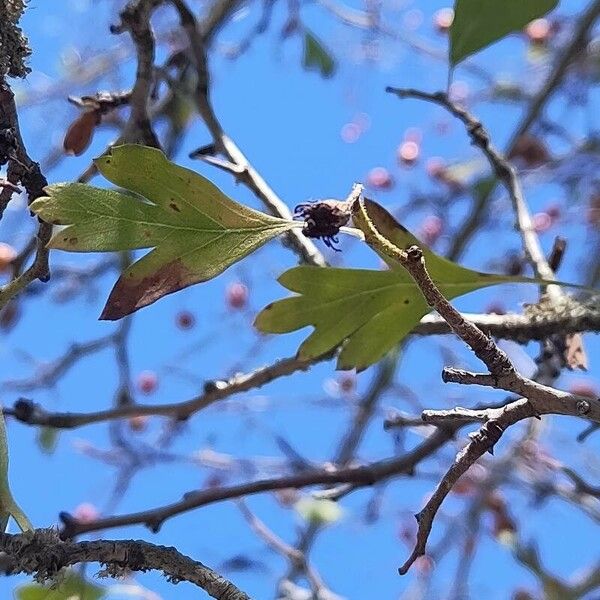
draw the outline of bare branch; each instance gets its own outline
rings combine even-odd
[[[563,306],[554,306],[551,310],[538,312],[534,314],[526,310],[524,314],[508,314],[504,315],[488,314],[470,314],[462,313],[463,318],[472,323],[489,335],[497,338],[510,340],[522,343],[535,340],[542,340],[556,334],[565,334],[590,331],[600,331],[600,312],[591,305],[569,306],[566,302]],[[446,334],[451,331],[449,326],[442,318],[435,315],[426,315],[412,332],[418,335],[433,335]]]
[[[204,38],[193,14],[182,0],[172,1],[180,15],[181,23],[188,35],[193,62],[198,74],[198,82],[194,96],[197,108],[212,136],[216,150],[224,155],[235,171],[236,179],[243,182],[263,203],[272,215],[291,220],[292,214],[288,206],[281,200],[249,162],[247,158],[230,137],[224,131],[209,101],[210,81]],[[290,245],[303,261],[319,266],[325,266],[326,262],[316,246],[298,230],[290,230],[286,237]]]
[[[507,427],[525,418],[534,417],[540,418],[540,414],[567,414],[584,417],[592,421],[600,420],[600,400],[579,398],[525,378],[518,374],[508,357],[495,343],[492,339],[463,317],[444,297],[427,272],[422,251],[416,245],[402,251],[381,234],[371,220],[363,200],[357,200],[352,207],[356,222],[360,223],[367,242],[382,255],[388,256],[402,265],[412,276],[429,305],[436,309],[456,334],[467,344],[489,369],[489,374],[475,374],[457,370],[446,370],[444,379],[467,384],[483,384],[525,396],[500,408],[481,411],[458,409],[424,414],[424,420],[429,418],[438,423],[446,421],[452,424],[477,421],[484,421],[478,432],[470,435],[471,441],[461,450],[421,512],[416,516],[419,524],[415,548],[399,572],[404,575],[417,558],[425,554],[426,545],[435,516],[443,501],[459,478],[487,451],[493,452],[493,448]]]
[[[388,88],[387,91],[395,94],[400,98],[415,98],[435,103],[443,107],[463,123],[474,145],[480,148],[494,172],[506,189],[512,202],[516,221],[516,227],[520,234],[524,251],[537,276],[551,282],[555,279],[554,272],[545,256],[533,224],[531,213],[525,199],[520,181],[515,170],[509,162],[491,143],[489,134],[484,128],[480,121],[463,108],[450,100],[446,94],[440,93],[431,94],[412,89],[400,89]],[[576,352],[569,352],[567,362],[569,368],[580,367],[586,369],[587,361],[580,335],[566,341],[567,348],[575,348]],[[559,305],[566,295],[558,286],[551,285],[545,289],[553,303]],[[554,263],[559,261],[564,251],[564,243],[561,251],[556,244],[552,259]]]
[[[484,409],[480,410],[469,409],[458,406],[454,408],[446,410],[424,410],[421,416],[423,423],[433,425],[455,423],[462,423],[464,424],[478,422],[485,422],[489,420],[490,416],[488,410]]]
[[[330,354],[311,361],[303,360],[293,357],[281,360],[247,374],[237,375],[226,381],[210,381],[206,383],[204,393],[184,402],[160,405],[131,404],[92,413],[49,413],[40,406],[26,399],[19,399],[11,409],[4,409],[4,414],[11,416],[25,424],[46,426],[63,429],[75,428],[94,423],[145,415],[167,416],[179,420],[185,420],[195,413],[218,401],[235,394],[259,387],[275,379],[308,369],[312,364],[330,358]]]
[[[426,545],[432,526],[434,518],[441,504],[456,482],[485,452],[493,452],[493,447],[507,428],[521,420],[533,417],[539,418],[544,414],[559,414],[584,417],[595,422],[600,422],[600,401],[580,398],[527,379],[517,374],[516,377],[509,375],[499,377],[494,387],[521,394],[525,396],[502,407],[477,410],[458,408],[447,411],[424,411],[422,420],[438,425],[445,423],[455,426],[471,422],[484,421],[478,432],[470,435],[471,440],[464,449],[459,452],[454,462],[444,476],[424,508],[417,516],[419,526],[416,546],[409,558],[401,568],[400,573],[405,574],[417,558],[425,553]]]
[[[131,111],[128,123],[120,137],[133,141],[137,141],[150,146],[161,147],[153,129],[148,111],[148,102],[154,79],[154,68],[155,42],[150,23],[152,12],[165,0],[131,0],[120,14],[121,24],[111,27],[111,32],[117,34],[128,30],[136,47],[137,57],[137,66],[135,80],[129,99]]]
[[[593,0],[577,22],[575,29],[557,58],[548,76],[531,101],[527,110],[517,125],[506,151],[506,155],[511,155],[522,135],[528,132],[545,108],[547,104],[561,84],[573,60],[581,50],[583,45],[594,25],[600,15],[600,0]],[[471,238],[485,218],[490,199],[493,189],[486,194],[481,195],[476,201],[461,229],[456,236],[448,255],[450,259],[455,260],[460,256]]]
[[[400,89],[388,87],[385,91],[393,93],[402,99],[407,98],[416,98],[437,104],[443,107],[464,124],[473,144],[480,148],[488,160],[494,172],[506,188],[514,207],[516,218],[516,224],[522,238],[523,247],[537,276],[550,281],[554,279],[554,273],[550,268],[540,245],[538,237],[534,229],[530,212],[524,198],[522,188],[515,170],[505,158],[491,143],[489,135],[479,120],[459,105],[451,101],[446,94],[439,92],[433,94],[414,89]]]
[[[434,519],[443,501],[461,476],[487,451],[491,451],[500,438],[507,427],[523,419],[534,416],[535,412],[531,404],[526,400],[518,400],[500,409],[495,409],[495,412],[489,411],[493,416],[486,421],[479,431],[471,435],[471,441],[457,455],[454,461],[438,485],[423,509],[416,516],[418,524],[417,540],[412,553],[399,570],[400,575],[405,574],[417,558],[425,554],[427,542],[431,531]]]
[[[213,503],[259,493],[284,489],[343,483],[352,483],[355,489],[372,485],[377,482],[413,472],[417,464],[429,456],[453,437],[458,428],[449,426],[439,428],[421,443],[403,456],[380,461],[368,465],[335,469],[313,469],[290,476],[263,480],[215,489],[195,490],[184,495],[182,500],[165,506],[134,513],[97,519],[91,522],[80,522],[67,513],[60,513],[63,524],[62,537],[70,538],[84,533],[135,524],[143,524],[155,532],[159,530],[164,521],[176,515]]]
[[[442,372],[442,380],[446,383],[455,383],[465,385],[478,385],[490,387],[496,387],[497,383],[497,378],[492,375],[483,373],[474,373],[460,369],[452,368],[444,368]]]
[[[94,423],[128,418],[140,415],[168,416],[177,419],[185,419],[215,402],[240,392],[259,387],[276,379],[304,370],[323,360],[327,360],[330,356],[324,356],[312,361],[301,361],[294,357],[284,359],[245,375],[239,375],[226,382],[208,383],[205,393],[183,402],[160,405],[147,405],[139,404],[90,413],[48,412],[42,407],[26,399],[21,399],[11,408],[5,408],[4,413],[15,418],[25,424],[47,426],[57,428],[75,428]],[[483,330],[487,334],[497,337],[522,342],[538,339],[543,339],[552,333],[589,330],[600,331],[600,313],[588,307],[545,316],[535,315],[491,315],[461,314],[462,318]],[[491,375],[471,373],[454,369],[445,369],[442,374],[443,380],[448,383],[473,384],[494,386],[496,381]],[[449,334],[453,330],[440,316],[429,315],[423,318],[414,332],[420,335]],[[53,366],[61,372],[73,353],[80,355],[76,345]],[[24,391],[36,387],[32,381],[22,381],[17,388],[17,382],[7,383],[5,387]],[[97,345],[92,342],[92,352]]]
[[[20,132],[18,117],[13,92],[4,78],[0,76],[0,165],[8,162],[7,173],[7,183],[13,185],[4,185],[0,193],[0,219],[14,192],[14,186],[21,183],[27,193],[29,203],[43,195],[47,181],[40,169],[39,164],[33,161],[28,154]],[[52,232],[52,225],[40,221],[35,242],[31,247],[35,247],[35,256],[31,265],[23,272],[15,277],[8,283],[0,288],[0,309],[6,305],[9,301],[31,283],[37,279],[44,282],[49,279],[49,269],[48,262],[49,252],[46,247]]]

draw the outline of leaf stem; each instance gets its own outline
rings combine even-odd
[[[360,229],[352,227],[341,227],[340,232],[354,237],[361,240],[361,241],[365,241],[365,235]]]

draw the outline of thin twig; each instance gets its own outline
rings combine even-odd
[[[525,200],[520,182],[515,170],[502,154],[492,145],[489,135],[479,120],[459,105],[451,101],[445,93],[429,93],[414,89],[400,89],[388,87],[386,91],[394,94],[400,98],[416,98],[440,105],[463,123],[474,145],[480,148],[488,160],[495,174],[505,187],[513,203],[516,220],[516,226],[521,235],[524,250],[537,276],[549,281],[554,280],[554,273],[550,268],[543,252],[533,225],[531,215]]]
[[[146,415],[165,416],[178,420],[185,420],[195,413],[218,401],[248,390],[259,387],[276,379],[300,371],[306,370],[318,361],[328,359],[330,354],[311,361],[302,360],[295,357],[283,359],[265,367],[246,374],[237,375],[226,381],[207,381],[204,393],[184,402],[160,405],[130,404],[92,413],[55,413],[47,412],[40,406],[26,399],[20,399],[13,407],[4,409],[4,414],[11,416],[25,424],[46,426],[64,429],[76,428],[89,424]]]
[[[487,367],[492,375],[497,377],[514,374],[515,370],[509,358],[497,345],[492,339],[473,324],[465,320],[462,316],[441,293],[429,275],[425,263],[421,249],[416,246],[403,250],[399,249],[382,235],[371,220],[370,211],[378,210],[376,204],[366,199],[358,199],[353,206],[353,217],[355,224],[359,224],[365,235],[365,241],[379,252],[395,260],[407,270],[415,281],[428,304],[438,312],[454,332],[472,349],[475,354]]]
[[[399,571],[404,575],[417,558],[424,554],[434,518],[441,504],[456,482],[485,452],[493,452],[494,446],[508,427],[522,420],[547,414],[559,414],[583,417],[597,423],[600,422],[600,401],[581,398],[577,399],[566,393],[525,378],[517,374],[497,378],[495,382],[489,382],[494,387],[517,393],[523,397],[500,408],[493,408],[482,410],[473,410],[458,408],[448,411],[424,411],[423,416],[424,421],[438,425],[445,423],[455,426],[477,421],[484,421],[479,431],[470,435],[471,440],[464,449],[459,452],[454,462],[446,473],[421,512],[417,515],[418,527],[417,543],[411,555]]]
[[[155,42],[150,23],[152,12],[165,0],[131,0],[120,13],[121,24],[111,27],[111,32],[117,34],[129,31],[136,48],[137,62],[135,80],[130,94],[129,103],[131,107],[130,117],[120,137],[132,141],[138,141],[148,146],[161,147],[152,126],[148,110],[148,103],[154,80],[154,70]]]
[[[324,583],[321,577],[314,568],[308,562],[304,553],[297,548],[288,544],[267,527],[265,523],[252,513],[243,499],[238,499],[236,503],[242,514],[252,530],[271,548],[276,552],[286,558],[299,569],[304,572],[314,594],[317,598],[322,596],[328,592]]]
[[[244,183],[263,203],[272,215],[291,220],[292,214],[289,208],[276,194],[258,172],[254,168],[236,144],[224,131],[213,109],[209,99],[210,90],[209,71],[207,61],[205,40],[193,14],[182,0],[174,0],[173,4],[179,13],[182,26],[188,35],[192,60],[198,75],[198,81],[194,96],[197,109],[210,132],[216,149],[225,156],[228,162],[235,166],[236,178]],[[287,233],[286,238],[292,248],[306,263],[324,267],[327,263],[316,246],[298,230],[292,230]]]
[[[0,130],[7,132],[0,148],[0,163],[8,162],[7,173],[7,180],[14,185],[21,183],[27,194],[29,203],[43,195],[47,181],[40,169],[39,164],[33,161],[27,152],[20,130],[14,95],[10,87],[4,78],[0,78]],[[49,277],[49,268],[48,264],[49,252],[46,246],[51,236],[52,230],[52,225],[40,221],[35,241],[31,245],[35,247],[35,256],[31,265],[23,272],[16,276],[8,283],[0,288],[0,309],[35,280],[48,281]],[[4,186],[0,195],[0,219],[13,193],[13,189],[9,186]]]
[[[310,470],[289,476],[262,480],[214,489],[196,490],[184,495],[183,500],[164,506],[135,513],[96,519],[92,522],[80,522],[67,513],[60,514],[64,525],[61,535],[67,539],[84,533],[135,524],[143,524],[155,532],[159,530],[164,521],[176,515],[217,502],[234,499],[254,494],[290,488],[301,488],[309,486],[348,483],[354,484],[354,489],[372,485],[377,482],[405,474],[412,474],[417,464],[432,454],[454,436],[457,427],[448,426],[439,428],[415,448],[402,456],[380,461],[363,466],[347,467],[333,470],[324,468]]]
[[[563,81],[570,65],[581,50],[584,41],[588,36],[600,14],[600,0],[593,0],[579,19],[573,32],[565,46],[559,53],[557,60],[553,61],[553,67],[543,84],[531,100],[528,108],[516,127],[506,150],[506,155],[511,155],[522,135],[528,132],[532,126],[543,112],[547,104]],[[465,249],[468,242],[477,230],[479,225],[485,217],[495,185],[486,194],[478,195],[476,201],[462,227],[456,236],[448,255],[451,260],[457,260]]]
[[[100,351],[109,346],[114,340],[114,334],[110,334],[88,342],[75,342],[71,344],[67,350],[62,356],[48,364],[41,365],[34,377],[18,380],[8,380],[0,386],[2,389],[23,392],[27,392],[41,388],[49,387],[53,387],[62,376],[80,359]]]

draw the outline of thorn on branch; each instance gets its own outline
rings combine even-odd
[[[554,239],[552,250],[548,259],[548,263],[551,270],[556,273],[558,270],[563,260],[567,245],[566,239],[558,236]]]
[[[217,148],[214,142],[203,146],[189,153],[189,158],[194,159],[201,158],[207,156],[215,156],[217,153]]]

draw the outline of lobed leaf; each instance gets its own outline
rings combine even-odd
[[[46,187],[48,195],[34,201],[30,207],[43,221],[66,226],[53,236],[48,247],[77,252],[116,251],[151,248],[151,251],[124,271],[112,291],[100,318],[112,320],[118,319],[185,287],[211,279],[271,239],[294,227],[293,223],[251,209],[231,200],[209,181],[195,172],[172,163],[158,149],[135,145],[116,146],[95,161],[98,170],[111,182],[127,191],[108,190],[77,183],[53,185]]]
[[[342,345],[337,368],[362,370],[379,360],[408,334],[430,310],[420,291],[406,270],[398,263],[383,257],[392,269],[386,271],[300,266],[287,271],[278,279],[281,284],[298,295],[271,303],[258,314],[255,324],[257,328],[266,333],[285,333],[311,326],[315,329],[299,347],[298,354],[301,359],[316,358]],[[452,299],[477,289],[496,284],[513,282],[544,283],[530,278],[482,273],[463,267],[436,254],[427,248],[423,248],[427,268],[432,278],[446,298]],[[382,207],[365,198],[364,205],[370,220],[381,234],[399,248],[403,249],[416,244],[423,247],[417,239]],[[361,227],[361,218],[354,215],[355,226]]]

